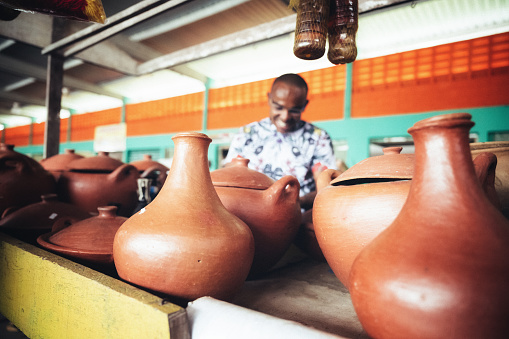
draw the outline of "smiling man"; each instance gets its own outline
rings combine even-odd
[[[249,167],[263,173],[276,180],[286,175],[292,175],[297,178],[301,187],[300,194],[301,208],[306,209],[311,208],[316,194],[316,184],[313,177],[326,168],[335,168],[335,158],[330,137],[326,131],[302,120],[301,117],[308,103],[307,95],[308,87],[304,79],[296,74],[284,74],[274,81],[271,90],[268,94],[269,117],[249,124],[240,128],[239,133],[234,136],[227,156],[225,160],[226,164],[239,155],[250,160]]]

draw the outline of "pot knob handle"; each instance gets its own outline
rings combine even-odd
[[[317,191],[319,191],[324,188],[330,185],[330,182],[339,176],[342,172],[338,170],[332,169],[327,169],[322,172],[319,175],[317,179],[316,185],[317,187]]]
[[[265,194],[274,198],[277,204],[287,201],[292,204],[299,201],[300,184],[295,176],[288,175],[281,178],[271,185],[265,192]]]
[[[139,174],[138,169],[134,166],[130,164],[123,164],[115,169],[112,173],[109,174],[109,177],[115,182],[121,182],[128,178],[132,178],[134,179],[134,183],[136,186],[136,180],[139,176]]]

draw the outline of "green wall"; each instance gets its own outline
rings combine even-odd
[[[462,112],[470,113],[475,124],[470,133],[477,134],[481,142],[490,141],[491,134],[495,132],[509,132],[509,106],[490,107],[440,111],[357,119],[348,117],[339,120],[319,121],[314,124],[329,132],[333,139],[345,141],[348,145],[348,150],[345,164],[349,167],[370,156],[369,151],[370,140],[374,138],[409,136],[407,131],[415,122],[435,115]],[[124,154],[124,162],[129,160],[129,152],[147,149],[160,149],[160,158],[164,157],[168,148],[173,148],[171,137],[175,134],[165,134],[136,137],[128,137],[127,142],[127,150]],[[237,132],[237,128],[232,129],[212,130],[201,131],[212,137],[213,141],[209,148],[209,158],[211,162],[211,170],[219,167],[219,151],[222,146],[227,146],[228,142],[222,139],[215,138],[225,133]],[[93,148],[93,141],[86,142],[65,142],[60,144],[60,153],[67,149],[74,149],[78,152],[91,152]],[[42,144],[37,146],[16,147],[16,151],[32,155],[42,154],[43,150]]]

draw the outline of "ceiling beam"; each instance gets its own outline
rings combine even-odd
[[[84,37],[83,30],[69,36],[49,45],[41,53],[46,54],[54,52],[60,52],[67,47],[62,53],[65,58],[72,56],[100,42],[109,38],[114,35],[119,33],[128,28],[147,20],[176,6],[190,0],[155,1],[156,0],[144,0],[113,16],[105,25],[99,26],[95,25],[90,28],[97,27],[97,29]],[[144,6],[147,8],[141,8],[137,15],[131,15],[132,9]],[[159,2],[160,4],[152,8],[144,4],[152,5]]]
[[[47,75],[47,69],[40,67],[12,58],[0,55],[0,68],[9,73],[39,79],[37,80],[46,81]],[[72,77],[64,75],[63,80],[64,87],[69,87],[77,90],[81,90],[120,99],[124,99],[122,95],[108,90],[94,84]]]
[[[230,9],[244,3],[253,0],[192,0],[170,11],[165,12],[141,27],[141,26],[132,27],[127,34],[132,41],[141,41],[169,32],[181,27],[188,25],[208,17]]]
[[[157,58],[162,56],[163,54],[140,43],[130,40],[129,37],[123,34],[119,34],[108,39],[113,43],[120,49],[124,51],[135,58],[144,62],[150,60]],[[170,68],[170,70],[185,76],[193,78],[198,80],[204,83],[207,81],[207,76],[188,67],[184,65],[181,65]]]
[[[45,104],[45,99],[40,99],[26,96],[11,92],[0,92],[0,99],[15,102],[19,102],[17,103],[24,104],[33,105],[45,107],[46,103]]]
[[[32,105],[46,107],[46,103],[45,99],[40,99],[18,94],[17,93],[0,91],[0,99],[13,102],[17,102],[21,104]],[[70,107],[62,106],[63,109],[73,109]]]
[[[296,14],[282,18],[231,34],[193,46],[176,51],[138,65],[138,74],[147,74],[162,69],[179,65],[223,52],[254,43],[291,33],[295,30]]]
[[[46,46],[51,43],[51,35],[52,17],[48,15],[34,14],[23,12],[21,12],[19,16],[13,21],[0,21],[0,35],[8,38],[35,46],[40,47]]]
[[[7,22],[5,21],[0,21],[0,35],[6,38],[28,44],[42,49],[51,43],[52,21],[52,17],[48,15],[26,13],[22,12],[16,20]],[[94,46],[83,52],[77,54],[76,57],[86,62],[116,71],[123,74],[131,75],[135,75],[138,62],[111,42],[106,41]],[[77,23],[70,21],[67,28],[71,30],[76,30],[78,26]]]
[[[14,113],[8,110],[0,108],[0,116],[14,116],[23,117],[31,119],[37,118],[26,114]]]

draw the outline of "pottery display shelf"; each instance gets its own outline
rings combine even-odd
[[[12,237],[0,232],[0,313],[8,319],[29,338],[183,338],[190,338],[188,321],[185,309],[147,292],[136,288],[119,280]]]
[[[140,289],[123,281],[111,272],[100,272],[81,264],[4,234],[0,232],[0,312],[29,337],[108,338],[191,338],[194,324],[201,327],[205,319],[187,316],[186,307],[171,298]],[[250,322],[268,318],[268,323],[305,328],[304,333],[314,333],[313,338],[345,338],[368,339],[355,313],[348,291],[335,276],[327,264],[310,259],[305,253],[292,245],[285,255],[272,270],[259,279],[246,281],[234,298],[228,303],[218,304],[233,310],[234,314],[207,312],[198,315],[203,318],[215,317],[214,323],[232,324],[229,331],[240,324],[235,319],[246,313],[243,325],[252,326]],[[25,316],[30,311],[30,317]]]

